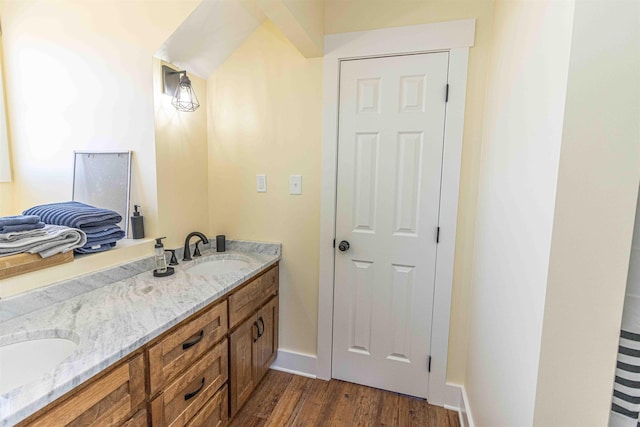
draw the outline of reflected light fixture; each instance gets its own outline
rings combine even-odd
[[[186,71],[178,71],[164,65],[162,66],[164,87],[164,93],[172,96],[172,105],[179,111],[190,112],[194,112],[200,105],[196,95],[192,87],[191,82],[186,73]]]

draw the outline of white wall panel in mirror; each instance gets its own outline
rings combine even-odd
[[[74,158],[73,200],[94,206],[113,210],[119,213],[123,219],[118,225],[128,234],[129,202],[130,194],[131,160],[132,151],[120,152],[95,152],[75,151]]]

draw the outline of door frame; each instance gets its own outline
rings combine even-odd
[[[448,81],[450,88],[445,115],[445,125],[439,225],[441,229],[440,239],[436,251],[436,269],[433,318],[430,348],[432,357],[428,399],[431,404],[443,406],[448,399],[446,376],[457,216],[469,47],[474,45],[475,18],[437,23],[330,35],[325,36],[322,162],[322,184],[321,199],[317,358],[316,377],[328,381],[331,377],[335,252],[334,248],[337,181],[338,115],[340,66],[342,60],[448,51],[450,55]]]

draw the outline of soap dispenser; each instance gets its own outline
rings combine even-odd
[[[161,241],[167,237],[162,237],[160,238],[156,238],[156,243],[154,247],[154,256],[156,268],[153,272],[154,277],[165,277],[174,274],[174,268],[167,266],[164,247]]]
[[[143,217],[138,210],[139,205],[134,205],[134,212],[132,217],[131,215],[131,223],[132,235],[133,239],[140,239],[144,238],[144,221]]]

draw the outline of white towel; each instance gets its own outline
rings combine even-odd
[[[32,236],[13,241],[0,241],[0,256],[5,256],[26,253],[39,254],[44,258],[60,253],[65,253],[76,248],[84,246],[87,239],[86,234],[81,230],[55,225],[48,225],[43,229],[46,234],[41,236]]]

